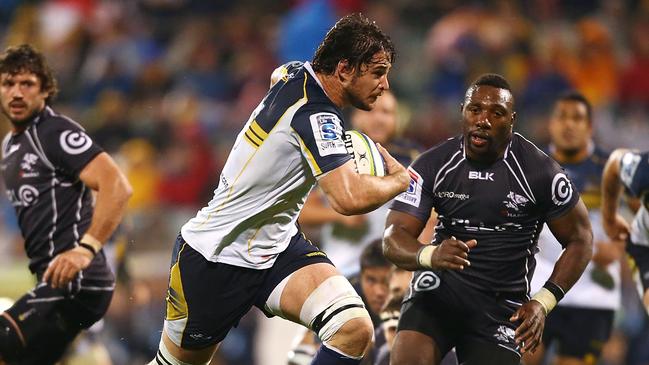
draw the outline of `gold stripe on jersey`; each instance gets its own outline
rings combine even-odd
[[[255,146],[258,148],[259,147],[260,147],[263,142],[263,140],[262,140],[254,134],[251,130],[247,130],[244,134],[244,137]]]
[[[255,148],[259,148],[268,136],[268,135],[259,125],[255,119],[253,121],[247,130],[245,131],[244,136],[249,143]]]
[[[187,318],[188,314],[188,307],[185,299],[179,265],[179,259],[186,244],[184,243],[178,254],[178,259],[171,269],[169,287],[166,299],[167,304],[166,309],[166,319],[171,321],[180,319]]]
[[[302,148],[305,152],[307,156],[307,160],[312,167],[314,171],[316,176],[317,176],[323,173],[322,172],[318,164],[313,155],[306,145],[302,139],[296,131],[294,131],[299,141]]]
[[[228,194],[221,204],[212,212],[209,213],[205,220],[195,227],[199,228],[209,221],[213,215],[217,215],[230,200],[235,186],[241,176],[258,151],[257,146],[235,178],[228,190]],[[272,128],[266,135],[269,135],[276,128],[279,123],[279,121],[283,119],[289,109],[301,103],[305,104],[308,100],[306,89],[307,79],[308,73],[305,73],[305,77],[303,85],[303,97],[287,108],[281,116],[277,120]],[[252,144],[252,140],[245,138],[247,136],[244,132],[244,137],[247,141]],[[259,125],[259,130],[264,131]],[[256,124],[256,120],[250,125]],[[304,144],[301,140],[300,142],[304,147]],[[316,163],[316,167],[320,170]],[[315,159],[312,160],[315,164]]]
[[[251,237],[248,241],[248,254],[252,253],[251,252],[251,248],[252,242],[255,238],[263,226],[260,226]]]
[[[259,125],[256,120],[253,120],[252,124],[251,122],[250,130],[263,141],[264,140],[268,137],[268,135]]]

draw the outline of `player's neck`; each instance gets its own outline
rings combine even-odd
[[[554,159],[561,164],[573,164],[578,163],[586,159],[591,154],[594,147],[591,142],[584,148],[576,150],[562,150],[551,144],[550,149],[551,154]]]
[[[315,72],[325,92],[329,98],[337,107],[342,109],[347,103],[344,96],[344,90],[340,81],[336,79],[336,74],[327,75],[320,73]]]
[[[11,120],[12,132],[14,134],[19,134],[25,131],[32,123],[36,118],[45,108],[45,106],[42,106],[44,107],[40,109],[33,114],[28,118],[25,119],[21,121],[15,121]]]

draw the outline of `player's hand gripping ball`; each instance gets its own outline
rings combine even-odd
[[[348,152],[353,158],[355,162],[357,170],[359,174],[368,174],[376,176],[386,176],[386,170],[385,162],[376,145],[368,136],[358,131],[350,130],[345,133],[345,145]]]

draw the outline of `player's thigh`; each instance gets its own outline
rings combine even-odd
[[[299,232],[291,241],[288,247],[278,258],[270,271],[264,290],[268,292],[257,305],[268,315],[277,315],[313,329],[324,340],[329,338],[348,321],[360,317],[369,317],[361,299],[347,279],[343,277],[322,251],[305,239]]]
[[[543,360],[545,355],[545,347],[543,343],[540,343],[534,352],[527,352],[523,355],[522,362],[525,365],[539,365],[543,364]]]
[[[164,330],[167,337],[173,344],[169,350],[175,355],[173,348],[187,350],[182,352],[201,352],[206,349],[211,348],[223,340],[231,328],[237,325],[240,319],[247,313],[254,303],[267,275],[267,270],[257,270],[208,261],[179,236],[173,254],[174,260],[170,272],[169,286],[166,298],[166,308]]]
[[[460,346],[458,346],[458,357],[463,365],[519,365],[521,361],[521,357],[518,352],[493,342],[471,341],[466,341]]]
[[[432,337],[416,331],[406,330],[402,330],[397,333],[390,355],[390,365],[424,365],[439,364],[441,360],[441,355]]]
[[[74,339],[83,329],[87,328],[100,319],[107,308],[112,297],[112,291],[105,291],[89,292],[85,291],[77,292],[73,298],[66,290],[55,289],[44,283],[40,283],[29,293],[21,298],[5,312],[10,317],[17,329],[17,333],[25,347],[18,363],[23,364],[43,364],[56,362]]]
[[[280,301],[280,307],[286,318],[295,322],[300,322],[300,314],[304,304],[314,291],[326,281],[334,277],[338,277],[341,275],[334,266],[326,263],[315,263],[301,268],[292,274],[283,290]],[[331,290],[337,290],[336,287]]]

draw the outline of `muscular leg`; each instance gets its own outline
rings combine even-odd
[[[281,292],[280,302],[281,316],[294,322],[308,326],[313,325],[318,328],[317,322],[322,324],[319,335],[329,350],[338,353],[343,358],[360,360],[369,346],[373,335],[373,329],[371,321],[366,311],[353,304],[352,296],[357,297],[355,293],[348,293],[341,297],[340,303],[345,302],[339,307],[333,306],[327,307],[327,302],[323,302],[331,299],[336,290],[340,290],[341,286],[334,285],[334,281],[340,281],[340,274],[333,265],[326,263],[317,263],[303,267],[292,274]],[[312,323],[305,323],[311,316],[310,311],[316,316]],[[318,365],[318,357],[327,356],[319,353],[313,363]],[[344,318],[341,326],[337,328],[334,324]],[[341,359],[340,364],[347,363]]]
[[[391,365],[424,365],[439,364],[441,360],[441,354],[438,347],[433,338],[419,332],[410,330],[400,330],[397,334],[391,353],[390,362]]]

